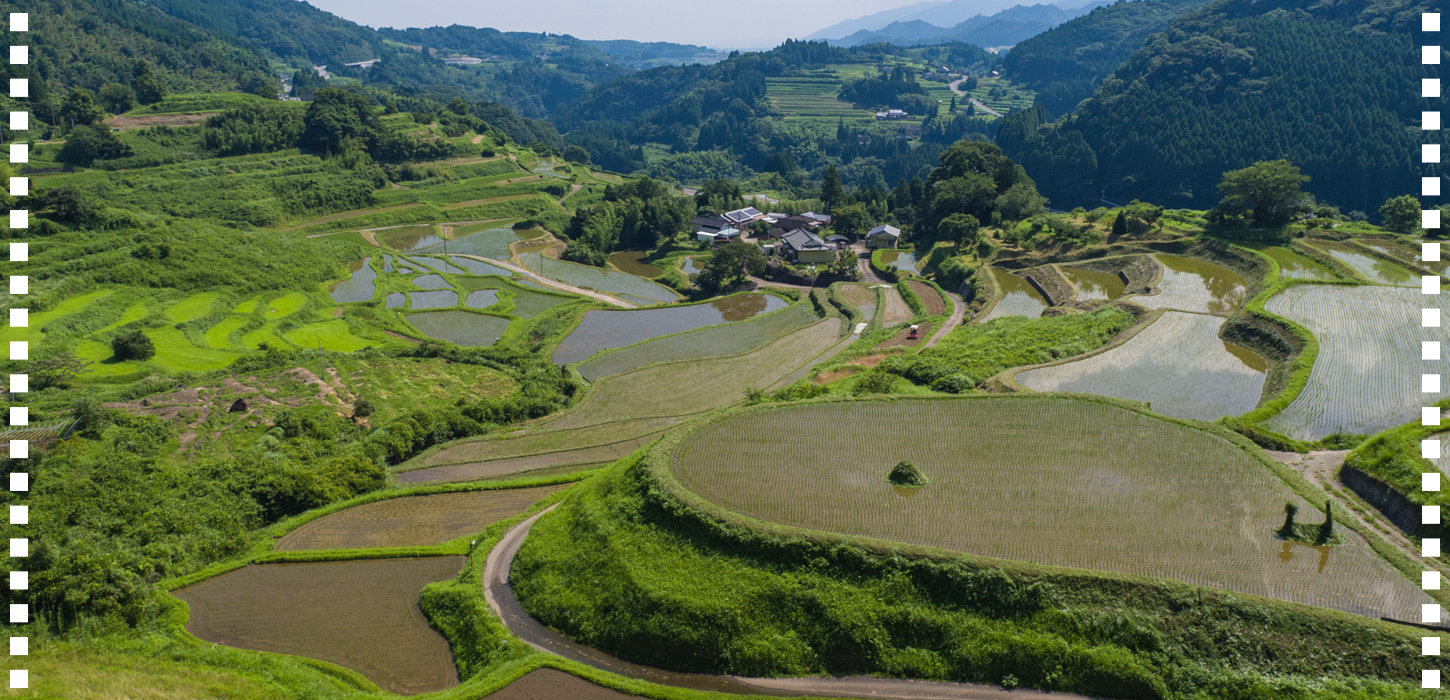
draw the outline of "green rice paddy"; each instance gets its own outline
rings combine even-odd
[[[341,352],[352,352],[378,343],[358,337],[351,332],[346,321],[339,319],[306,325],[285,333],[286,339],[303,348],[321,348],[325,350]]]

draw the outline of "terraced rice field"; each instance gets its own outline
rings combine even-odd
[[[165,316],[174,323],[183,323],[193,320],[210,312],[220,294],[213,292],[206,292],[193,295],[172,304],[165,309]]]
[[[924,283],[908,279],[906,283],[914,291],[925,307],[927,316],[937,316],[945,313],[946,305],[940,293],[934,288]]]
[[[881,263],[886,267],[899,270],[908,271],[913,273],[917,273],[917,260],[914,251],[906,250],[882,250],[879,254]]]
[[[1306,327],[1319,341],[1319,352],[1305,388],[1285,410],[1269,419],[1266,426],[1297,439],[1315,440],[1337,432],[1372,434],[1419,418],[1421,407],[1442,399],[1444,394],[1420,393],[1420,374],[1427,368],[1421,358],[1421,341],[1442,335],[1421,329],[1421,308],[1440,308],[1442,315],[1450,313],[1450,296],[1421,294],[1419,289],[1372,286],[1348,287],[1298,284],[1268,300],[1266,311],[1288,318]]]
[[[788,304],[784,299],[770,294],[737,294],[706,303],[634,310],[595,310],[587,313],[576,328],[558,344],[552,355],[552,361],[558,364],[574,363],[586,359],[602,350],[628,346],[646,340],[717,324],[740,322],[758,315],[785,308]]]
[[[488,700],[551,700],[567,698],[571,700],[627,700],[638,697],[599,686],[561,671],[550,668],[540,668],[526,674],[507,686],[487,696]]]
[[[374,291],[374,284],[377,274],[368,262],[369,258],[361,258],[350,266],[351,276],[346,280],[336,283],[329,287],[329,292],[333,301],[341,303],[366,301],[372,298]]]
[[[1001,292],[1001,296],[991,311],[982,321],[988,321],[1008,316],[1024,316],[1028,318],[1039,318],[1049,305],[1041,293],[1026,280],[1018,276],[996,268],[989,268]]]
[[[411,309],[428,309],[451,308],[458,305],[458,294],[454,291],[445,289],[436,291],[414,292],[409,292],[410,304]]]
[[[798,77],[767,78],[767,97],[778,109],[787,114],[787,119],[824,119],[835,120],[841,117],[856,119],[874,117],[874,112],[855,109],[851,103],[840,100],[836,96],[841,84],[841,78],[833,73]]]
[[[407,321],[426,336],[463,346],[483,347],[491,345],[501,337],[507,328],[509,321],[505,318],[455,310],[411,314],[406,317]]]
[[[1125,289],[1125,284],[1121,278],[1116,275],[1106,273],[1059,265],[1058,268],[1068,280],[1078,288],[1077,300],[1082,301],[1098,299],[1110,300],[1117,299]]]
[[[659,338],[597,356],[576,366],[583,377],[591,382],[603,377],[630,371],[649,364],[735,355],[747,352],[818,320],[810,304],[797,304],[791,308],[726,325],[711,326],[685,333]]]
[[[895,287],[882,287],[883,299],[883,306],[881,310],[881,327],[888,327],[903,323],[911,319],[914,315],[911,309],[905,302]]]
[[[933,400],[910,399],[789,406],[750,413],[708,425],[683,441],[672,453],[672,468],[687,488],[716,503],[747,516],[808,529],[867,536],[1005,559],[1172,579],[1368,615],[1414,620],[1430,597],[1376,555],[1358,535],[1332,549],[1321,572],[1318,553],[1281,558],[1282,542],[1275,538],[1286,501],[1300,501],[1264,465],[1223,438],[1129,410],[1092,401],[1037,397]],[[912,460],[932,481],[918,490],[897,493],[884,476],[900,460]],[[890,426],[890,439],[862,438],[881,434],[882,426]]]
[[[400,308],[404,306],[407,299],[407,295],[403,293],[389,293],[386,298],[386,308]]]
[[[1250,247],[1269,256],[1279,264],[1282,277],[1293,279],[1333,279],[1334,275],[1329,269],[1319,262],[1289,247],[1284,246],[1250,245]]]
[[[1159,294],[1148,296],[1132,296],[1131,300],[1149,308],[1228,315],[1244,303],[1248,284],[1241,275],[1225,267],[1201,259],[1179,256],[1158,254],[1153,256],[1163,265],[1163,277],[1158,286],[1161,290]]]
[[[1119,347],[1084,359],[1020,373],[1014,379],[1023,386],[1038,391],[1064,391],[1096,394],[1151,403],[1153,411],[1169,416],[1212,421],[1225,416],[1236,416],[1252,410],[1261,396],[1267,365],[1262,358],[1248,350],[1225,342],[1217,336],[1225,319],[1209,315],[1168,312]]]
[[[308,522],[277,541],[273,549],[279,551],[425,546],[439,544],[480,532],[490,525],[523,512],[536,502],[564,488],[567,483],[533,488],[490,490],[393,498],[360,505]]]
[[[498,291],[489,289],[470,292],[465,301],[465,306],[469,308],[483,309],[497,304],[499,300]]]
[[[708,411],[740,400],[747,388],[767,388],[787,377],[798,367],[835,345],[838,339],[839,323],[836,319],[825,319],[793,332],[769,344],[744,355],[650,366],[631,372],[604,378],[594,385],[587,396],[571,410],[543,424],[552,429],[575,428],[627,420],[686,416]]]
[[[1377,284],[1407,287],[1418,287],[1420,283],[1418,275],[1404,268],[1373,257],[1344,244],[1325,241],[1315,241],[1310,244],[1349,266],[1367,280]]]
[[[550,473],[559,473],[561,467],[574,467],[579,470],[610,463],[626,456],[657,439],[662,434],[657,432],[598,445],[490,460],[452,464],[407,471],[398,474],[399,484],[457,482],[502,478],[506,476],[532,475],[548,469]]]
[[[450,289],[451,285],[446,279],[437,274],[428,274],[412,278],[412,284],[422,289],[429,290],[435,290]]]
[[[453,578],[464,564],[464,557],[432,557],[417,559],[385,559],[315,563],[251,565],[173,592],[191,608],[186,630],[204,641],[245,649],[298,655],[335,663],[357,671],[391,693],[411,694],[444,689],[459,684],[450,648],[417,607],[418,596],[426,583]]]
[[[314,348],[321,347],[327,350],[341,352],[352,352],[378,343],[353,335],[345,321],[339,319],[308,325],[286,332],[286,338],[302,348]]]
[[[676,302],[680,298],[673,290],[635,275],[552,259],[543,259],[539,253],[519,253],[518,260],[529,270],[544,277],[568,284],[614,295],[628,295],[655,303]]]
[[[642,277],[651,278],[657,277],[663,273],[663,269],[655,265],[645,262],[646,251],[620,251],[612,254],[608,258],[609,262],[617,267],[622,271]]]
[[[483,261],[457,255],[449,254],[449,260],[453,265],[466,271],[465,274],[482,275],[492,275],[504,277],[511,277],[513,272],[504,268],[489,264]]]
[[[870,322],[875,318],[877,302],[876,290],[863,284],[842,284],[839,288],[840,295],[850,304],[861,310],[863,317],[863,321]]]
[[[488,461],[568,451],[581,448],[608,445],[660,432],[677,423],[679,419],[668,417],[619,422],[609,425],[560,430],[541,426],[537,429],[517,431],[508,435],[457,441],[420,461],[426,467]]]
[[[231,316],[223,319],[205,332],[204,339],[209,348],[226,349],[233,347],[229,339],[232,334],[239,330],[251,320],[242,316]]]
[[[1407,237],[1392,240],[1380,239],[1356,239],[1356,242],[1398,258],[1412,260],[1421,266],[1442,275],[1450,274],[1450,260],[1446,260],[1444,256],[1438,261],[1427,262],[1423,260],[1421,255],[1422,249],[1419,241]]]
[[[508,247],[511,243],[536,237],[540,234],[532,230],[527,234],[507,228],[492,228],[469,233],[469,227],[461,227],[455,230],[455,234],[462,236],[446,243],[447,251],[452,254],[465,254],[507,261],[510,257]],[[440,242],[420,250],[424,252],[437,253],[442,251],[445,246]]]
[[[389,229],[380,231],[374,234],[379,243],[389,248],[400,251],[409,252],[419,251],[437,245],[441,245],[444,239],[439,235],[435,227],[431,225]]]

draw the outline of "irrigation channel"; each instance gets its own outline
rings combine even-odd
[[[785,697],[814,697],[875,698],[897,700],[1041,700],[1087,697],[1078,695],[1020,689],[1009,691],[998,687],[945,682],[881,678],[865,676],[785,678],[756,678],[720,675],[674,672],[624,661],[592,648],[580,645],[541,624],[527,613],[515,597],[508,579],[513,561],[533,523],[556,508],[557,504],[512,527],[489,553],[484,572],[484,593],[490,607],[512,634],[535,648],[605,671],[662,685],[717,692]]]

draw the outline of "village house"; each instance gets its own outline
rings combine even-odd
[[[883,224],[875,227],[870,230],[867,235],[867,240],[870,247],[874,249],[879,248],[896,248],[900,239],[900,231],[895,227]]]
[[[731,227],[727,227],[714,232],[698,231],[696,235],[698,241],[710,241],[715,245],[719,245],[738,240],[742,232],[738,229]]]
[[[704,233],[715,234],[724,229],[729,228],[733,228],[731,222],[721,217],[710,215],[701,215],[693,218],[690,223],[697,234]]]
[[[746,208],[735,210],[721,215],[721,217],[737,228],[747,225],[756,221],[765,219],[767,216],[751,206]]]
[[[889,109],[885,111],[876,113],[876,119],[880,121],[906,119],[909,115],[901,109]]]
[[[782,239],[786,253],[798,263],[810,264],[827,263],[833,262],[836,257],[835,249],[829,244],[813,233],[803,229],[796,229],[786,234]]]
[[[349,67],[353,67],[363,69],[371,68],[372,66],[381,61],[381,59],[372,59],[370,60],[346,63],[344,65]]]

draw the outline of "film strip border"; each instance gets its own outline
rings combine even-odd
[[[1421,45],[1421,63],[1426,66],[1439,66],[1443,48],[1439,45],[1440,13],[1422,13],[1422,28],[1426,41]],[[1421,166],[1438,165],[1441,161],[1441,146],[1437,143],[1422,144]],[[1433,395],[1441,392],[1441,378],[1438,372],[1426,372],[1421,375],[1422,392]],[[1421,195],[1428,198],[1441,196],[1441,181],[1439,175],[1422,177]],[[1422,340],[1422,361],[1437,362],[1441,360],[1441,343],[1437,340]],[[1422,329],[1438,329],[1443,326],[1439,308],[1423,308],[1422,313]],[[1441,474],[1438,470],[1422,473],[1422,491],[1437,492],[1441,490]],[[1422,623],[1437,624],[1442,622],[1441,605],[1425,603],[1422,607]],[[1442,92],[1439,78],[1422,78],[1422,98],[1440,98]],[[1441,689],[1441,671],[1436,669],[1423,669],[1422,674],[1422,689]],[[1427,439],[1421,442],[1421,456],[1427,459],[1439,459],[1441,455],[1441,440]],[[1421,211],[1423,229],[1438,229],[1441,225],[1439,208],[1427,208]],[[1441,540],[1437,538],[1423,538],[1421,556],[1427,559],[1441,556]],[[1422,426],[1437,426],[1441,425],[1441,411],[1437,406],[1422,407]],[[1422,572],[1421,587],[1426,590],[1439,590],[1442,584],[1439,571],[1427,570]],[[1439,636],[1422,636],[1422,656],[1439,656],[1441,652]],[[1424,111],[1421,124],[1423,131],[1438,131],[1441,127],[1440,111]],[[1422,524],[1440,525],[1441,521],[1441,506],[1422,506]],[[1440,261],[1440,242],[1424,242],[1421,257],[1425,261]],[[1422,293],[1428,295],[1440,295],[1440,276],[1422,277]],[[1427,331],[1427,335],[1438,337],[1440,332]]]
[[[9,556],[11,560],[8,582],[13,601],[28,589],[28,573],[18,561],[28,555],[29,539],[23,537],[9,539]],[[29,636],[10,636],[9,641],[9,689],[29,689],[29,671],[21,667],[29,650]],[[29,490],[29,474],[25,471],[15,471],[9,474],[8,487],[13,494],[22,495]],[[9,606],[9,624],[24,625],[30,622],[29,604],[12,602]],[[28,458],[28,440],[10,440],[7,447],[12,467],[20,460]],[[29,13],[9,13],[7,28],[12,33],[28,33]],[[29,83],[27,78],[14,78],[9,81],[9,95],[15,99],[29,98]],[[29,524],[29,514],[27,505],[10,505],[8,515],[11,526]],[[8,125],[11,131],[28,131],[29,112],[25,111],[10,111]],[[29,65],[28,45],[9,46],[9,61],[12,66]],[[9,163],[22,164],[28,162],[28,144],[12,142],[9,146]],[[8,277],[8,291],[14,297],[28,294],[28,277],[12,275]],[[28,375],[13,374],[8,377],[7,390],[13,395],[28,392]],[[28,242],[10,242],[9,247],[9,262],[22,262],[28,260]],[[9,327],[23,328],[28,326],[28,308],[11,308],[9,312]],[[8,417],[10,426],[24,426],[28,424],[28,408],[11,406]],[[28,177],[11,177],[8,186],[11,197],[28,195]],[[11,360],[27,360],[29,347],[26,341],[11,341],[8,354]],[[11,230],[28,227],[28,210],[10,210],[9,223]]]

